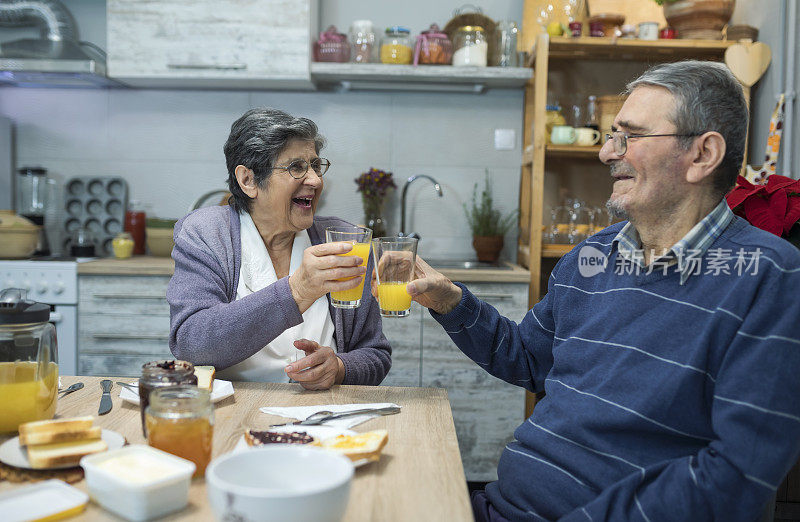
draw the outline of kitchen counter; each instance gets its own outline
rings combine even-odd
[[[143,275],[164,275],[171,276],[174,270],[174,261],[169,257],[136,256],[126,259],[105,258],[78,264],[78,275],[126,275],[130,276]],[[508,270],[484,269],[443,269],[439,271],[454,281],[465,282],[528,283],[530,279],[530,271],[516,264],[505,263],[512,268]]]
[[[389,432],[388,442],[379,461],[357,468],[354,475],[347,510],[343,520],[359,522],[375,520],[392,521],[420,520],[433,521],[472,521],[472,513],[447,392],[440,388],[412,388],[381,386],[335,386],[325,391],[305,391],[298,384],[236,383],[234,396],[216,404],[212,456],[218,457],[233,450],[247,427],[263,429],[275,422],[286,422],[285,418],[261,413],[258,408],[267,405],[283,405],[298,406],[382,402],[394,402],[402,407],[401,413],[372,419],[353,428],[357,433],[384,428]],[[141,432],[140,409],[119,399],[119,386],[115,385],[111,392],[113,407],[109,414],[95,417],[95,425],[118,432],[131,444],[147,444]],[[57,417],[96,415],[100,397],[100,377],[65,377],[61,378],[65,387],[77,381],[84,382],[85,388],[57,400]],[[191,482],[188,507],[170,516],[168,520],[213,520],[203,478]],[[75,520],[117,520],[95,503],[89,503],[85,512]],[[21,485],[1,481],[0,493],[12,491]],[[87,490],[86,481],[82,480],[73,485],[83,491]],[[9,437],[0,435],[0,443]]]

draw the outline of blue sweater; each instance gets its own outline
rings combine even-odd
[[[800,454],[800,253],[787,242],[754,227],[737,217],[709,249],[761,250],[757,268],[738,276],[731,261],[729,274],[695,274],[681,286],[675,265],[663,272],[618,275],[615,270],[617,252],[611,243],[623,224],[614,225],[592,237],[560,260],[549,279],[547,295],[518,323],[504,317],[465,289],[460,304],[446,316],[432,313],[462,351],[492,375],[532,391],[547,392],[530,417],[514,431],[515,440],[507,445],[498,464],[498,481],[487,485],[487,496],[500,513],[512,520],[754,521]],[[578,272],[582,246],[593,246],[609,258],[608,269],[588,278]]]

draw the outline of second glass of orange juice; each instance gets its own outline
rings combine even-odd
[[[417,238],[399,237],[381,237],[373,240],[373,253],[375,260],[376,279],[378,283],[377,290],[380,312],[383,317],[405,317],[409,315],[412,298],[407,292],[406,286],[414,277],[414,272],[417,243]]]
[[[339,255],[346,256],[357,256],[361,258],[362,262],[360,266],[366,266],[369,260],[370,248],[370,243],[372,236],[372,230],[368,228],[357,226],[333,226],[326,228],[326,242],[332,242],[345,241],[350,243],[354,246],[349,252]],[[331,303],[334,307],[348,309],[356,308],[360,306],[363,293],[364,283],[365,276],[360,276],[360,284],[354,288],[342,291],[331,292]]]

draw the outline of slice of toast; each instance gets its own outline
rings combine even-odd
[[[28,460],[31,467],[35,469],[45,469],[54,467],[69,466],[78,466],[80,460],[83,456],[104,451],[108,449],[106,442],[102,440],[93,440],[91,441],[78,441],[30,446],[27,447]]]
[[[194,369],[198,380],[197,387],[207,389],[210,393],[213,389],[213,385],[215,374],[215,366],[195,366]]]
[[[75,429],[63,428],[59,430],[26,432],[25,434],[20,434],[19,440],[20,446],[27,446],[65,442],[99,440],[101,437],[102,429],[99,427],[92,427],[88,428],[77,428]]]
[[[388,442],[388,434],[387,430],[377,430],[369,432],[361,433],[354,435],[341,435],[325,439],[315,444],[326,449],[338,452],[348,457],[353,461],[358,461],[364,459],[371,461],[376,461],[380,458],[380,454],[382,450]]]
[[[36,434],[44,434],[68,432],[91,428],[95,417],[89,416],[83,417],[78,417],[59,419],[46,420],[30,422],[19,425],[18,429],[21,440]]]

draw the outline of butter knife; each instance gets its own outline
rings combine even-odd
[[[113,385],[112,381],[108,380],[102,380],[100,384],[103,391],[98,412],[98,415],[102,415],[106,414],[111,411],[112,407],[112,402],[110,394],[111,389]]]

